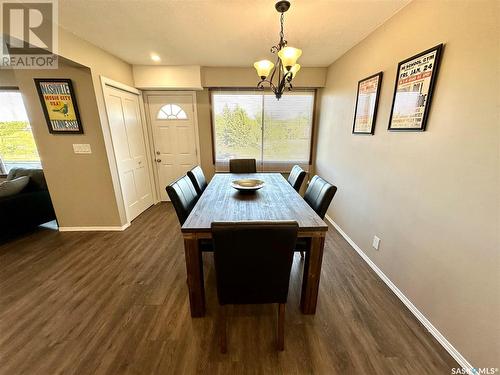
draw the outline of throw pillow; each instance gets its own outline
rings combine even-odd
[[[17,194],[21,192],[28,184],[30,179],[27,175],[22,177],[16,178],[12,180],[8,180],[1,183],[0,184],[0,197],[5,197]]]

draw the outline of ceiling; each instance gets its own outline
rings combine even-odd
[[[63,28],[132,64],[144,64],[221,66],[248,67],[255,61],[265,58],[275,60],[268,48],[277,43],[279,36],[279,14],[274,8],[273,0],[100,0],[59,0],[59,22]],[[285,15],[285,35],[289,45],[303,50],[303,54],[299,61],[303,66],[324,67],[329,65],[412,0],[292,0],[291,8]],[[159,54],[161,60],[158,64],[151,60],[151,53]]]

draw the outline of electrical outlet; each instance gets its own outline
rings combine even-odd
[[[374,236],[372,244],[372,247],[377,250],[379,250],[380,241],[381,241],[379,237],[375,236]]]

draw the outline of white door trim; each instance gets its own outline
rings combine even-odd
[[[174,90],[166,90],[162,91],[154,90],[145,90],[143,93],[144,102],[145,106],[149,106],[148,98],[155,96],[164,96],[191,95],[193,106],[193,118],[195,130],[195,142],[197,158],[197,162],[201,167],[201,158],[200,143],[198,119],[196,95],[196,91]],[[147,132],[150,138],[152,148],[151,151],[151,161],[154,178],[156,197],[155,203],[159,203],[162,189],[166,188],[161,186],[157,170],[154,166],[154,158],[153,151],[155,148],[155,142],[152,121],[149,111],[145,110],[146,116]]]
[[[111,174],[115,173],[119,177],[118,166],[115,155],[115,151],[112,139],[111,129],[109,123],[109,116],[106,98],[106,87],[109,87],[121,90],[138,96],[139,107],[143,133],[145,137],[144,141],[146,148],[146,155],[150,189],[153,194],[153,202],[155,205],[158,201],[155,193],[156,189],[154,189],[155,183],[152,171],[153,169],[150,144],[149,141],[149,134],[145,114],[142,92],[135,88],[113,80],[101,75],[100,78],[107,119],[107,131],[110,137],[109,142],[105,142],[106,148],[110,148],[113,156],[113,160],[109,160],[110,168],[114,169]],[[119,190],[118,195],[121,202],[116,203],[121,204],[125,211],[127,216],[127,223],[122,227],[127,228],[130,224],[131,221],[126,210],[121,185],[119,185],[118,190]]]

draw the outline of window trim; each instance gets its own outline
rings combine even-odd
[[[209,100],[210,120],[210,124],[212,148],[212,163],[215,169],[216,163],[215,132],[214,125],[213,113],[212,92],[215,91],[227,90],[228,91],[254,91],[260,90],[255,87],[208,87]],[[311,167],[313,154],[314,141],[316,133],[316,123],[317,101],[317,96],[318,92],[317,88],[311,87],[303,87],[299,88],[294,88],[293,91],[296,92],[304,91],[305,92],[313,92],[314,97],[313,100],[313,107],[311,132],[310,141],[310,148],[309,159],[307,162],[308,166]],[[270,88],[266,88],[262,91],[267,92],[271,92]],[[279,164],[281,162],[272,162],[275,164]]]
[[[14,86],[0,86],[0,91],[20,91],[19,88],[20,87]]]

